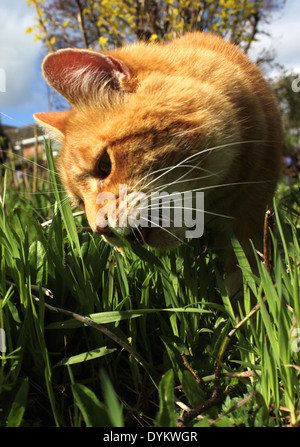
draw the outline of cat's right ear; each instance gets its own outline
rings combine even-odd
[[[101,90],[124,90],[130,82],[132,76],[127,66],[121,61],[109,55],[90,50],[80,49],[62,49],[46,55],[42,63],[42,72],[45,79],[53,88],[66,98],[68,102],[75,106],[79,104],[87,104],[89,101],[102,96],[98,94]]]
[[[33,116],[36,121],[46,130],[48,134],[56,139],[62,140],[64,137],[66,132],[66,128],[69,118],[71,111],[62,111],[58,112],[51,112],[35,113]]]

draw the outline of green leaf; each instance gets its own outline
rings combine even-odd
[[[104,356],[116,351],[116,348],[112,349],[108,349],[105,347],[101,347],[103,348],[100,348],[85,352],[77,355],[62,359],[62,360],[55,365],[56,366],[68,365],[73,364],[80,363]]]
[[[51,146],[45,140],[45,150],[48,164],[50,171],[50,175],[55,198],[60,209],[61,213],[70,242],[73,243],[76,248],[78,253],[81,255],[80,244],[76,227],[72,213],[70,202],[67,200],[62,201],[62,197],[61,195],[59,186],[57,182],[57,178],[54,160],[52,151]],[[61,205],[63,201],[63,206]]]
[[[121,235],[113,228],[111,228],[111,230],[114,234],[114,235],[118,237],[127,249],[128,249],[134,253],[142,260],[146,262],[149,266],[149,267],[155,267],[162,271],[161,272],[166,274],[166,272],[163,264],[161,261],[152,251],[145,248],[143,246],[132,243],[127,239]]]
[[[187,356],[188,352],[184,345],[180,343],[180,339],[176,338],[176,341],[166,336],[162,336],[161,338],[166,348],[166,351],[169,357],[174,371],[178,376],[181,381],[182,374],[185,369],[184,365],[183,364],[181,353],[184,352]]]
[[[25,412],[28,394],[29,385],[28,382],[28,378],[27,378],[25,379],[24,379],[16,395],[16,397],[13,403],[7,419],[7,427],[19,427],[21,424],[24,412]]]
[[[203,402],[206,398],[206,396],[204,392],[191,373],[187,370],[185,370],[182,375],[181,382],[184,392],[192,408],[194,408]]]
[[[234,236],[235,235],[231,234],[231,242],[236,256],[244,277],[255,296],[256,296],[256,285],[252,271],[249,263],[241,246],[239,242]]]
[[[123,414],[123,410],[121,405],[120,405],[112,385],[108,377],[104,371],[101,371],[101,377],[102,389],[107,410],[109,416],[113,426],[116,427],[124,427]]]
[[[117,254],[116,252],[115,257],[117,265],[117,272],[119,280],[119,284],[121,289],[123,299],[127,298],[129,295],[129,287],[127,275],[124,268],[124,264],[118,252]]]
[[[210,313],[210,311],[204,309],[194,308],[171,308],[169,309],[137,309],[122,311],[113,311],[103,312],[92,314],[88,316],[93,322],[100,324],[105,324],[110,323],[117,322],[128,319],[141,317],[149,314],[161,312],[176,313],[196,313],[194,314]],[[82,326],[84,323],[74,319],[71,319],[61,322],[52,323],[47,325],[46,329],[57,329],[74,328]]]
[[[104,405],[99,401],[94,392],[85,386],[77,383],[72,385],[72,390],[76,405],[77,405],[84,419],[85,423],[87,427],[111,427],[112,425],[106,409]]]
[[[175,403],[174,394],[174,375],[172,370],[169,370],[163,377],[161,381],[159,386],[160,408],[159,413],[154,424],[159,427],[176,427]]]

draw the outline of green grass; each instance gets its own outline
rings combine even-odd
[[[39,426],[172,427],[180,423],[189,426],[276,426],[299,425],[300,415],[300,309],[299,184],[288,187],[282,183],[279,188],[275,208],[278,231],[274,241],[274,264],[271,277],[258,257],[259,277],[252,273],[237,243],[233,240],[244,276],[244,297],[242,321],[237,328],[232,308],[225,291],[223,278],[210,251],[202,253],[201,240],[192,240],[188,246],[177,247],[176,251],[162,253],[142,247],[129,246],[121,253],[106,245],[100,237],[87,230],[84,216],[73,217],[69,203],[65,200],[54,171],[54,164],[50,148],[46,147],[50,172],[39,171],[38,191],[42,194],[30,194],[32,184],[15,186],[11,169],[2,177],[0,216],[0,326],[6,334],[6,351],[0,354],[0,426]],[[251,319],[250,290],[259,304]],[[46,226],[40,224],[51,219]]]

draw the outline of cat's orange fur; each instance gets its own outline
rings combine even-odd
[[[96,217],[101,205],[96,203],[99,192],[108,191],[118,196],[119,184],[128,184],[128,195],[135,188],[148,194],[159,185],[166,191],[204,190],[205,196],[205,234],[209,236],[210,244],[225,259],[229,294],[233,295],[239,287],[240,275],[230,244],[228,228],[232,229],[252,261],[249,237],[257,247],[261,247],[264,215],[273,195],[280,171],[281,149],[281,121],[272,93],[258,70],[239,49],[218,37],[203,33],[191,33],[166,44],[150,44],[140,43],[100,54],[86,50],[62,50],[48,55],[43,62],[43,73],[46,80],[74,106],[70,112],[39,113],[35,115],[36,120],[61,138],[63,144],[58,164],[62,181],[71,198],[82,200],[92,230],[105,234],[106,230],[97,227]],[[149,245],[168,247],[180,238],[184,239],[184,228],[166,229],[153,228],[144,236]],[[106,150],[111,162],[111,171],[106,177],[97,169]],[[128,236],[133,228],[121,229],[116,225],[117,230]],[[118,243],[114,235],[105,235],[106,239],[113,243]],[[162,175],[162,168],[175,167]],[[224,219],[218,215],[231,216]],[[169,232],[176,234],[175,240]],[[181,178],[189,181],[176,181]]]

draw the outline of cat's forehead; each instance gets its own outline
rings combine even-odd
[[[74,109],[72,114],[69,120],[65,137],[67,143],[71,143],[74,148],[82,145],[86,146],[93,147],[98,144],[101,140],[105,138],[105,132],[103,132],[104,128],[105,128],[107,119],[104,113],[97,111],[94,114],[92,110],[87,110],[79,111]]]
[[[74,149],[82,147],[85,148],[89,147],[91,151],[89,156],[93,156],[93,150],[95,150],[95,154],[104,147],[113,147],[124,144],[125,141],[130,141],[147,139],[147,135],[151,132],[146,123],[142,120],[137,119],[133,121],[132,117],[125,114],[113,114],[99,110],[89,109],[91,110],[76,111],[70,120],[67,129],[66,140]]]

